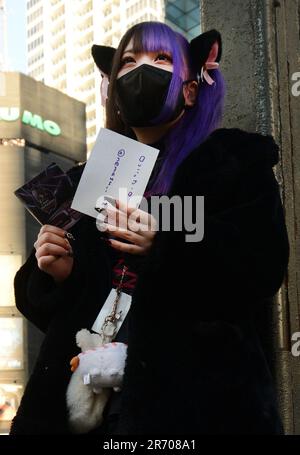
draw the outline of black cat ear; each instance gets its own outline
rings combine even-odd
[[[97,45],[93,45],[91,49],[91,53],[95,62],[95,63],[103,75],[109,76],[111,72],[113,58],[115,54],[116,50],[115,48],[107,46]]]
[[[221,59],[222,55],[222,41],[221,34],[217,30],[213,29],[208,31],[201,34],[190,42],[190,47],[192,60],[195,68],[198,74],[202,76],[204,73],[208,74],[206,69],[213,69],[218,67],[218,63]]]

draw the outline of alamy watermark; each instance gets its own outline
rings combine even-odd
[[[120,217],[115,207],[115,200],[109,196],[103,196],[98,199],[95,205],[95,209],[99,212],[97,216],[97,226],[100,231],[105,231],[107,224],[123,229],[129,229],[134,232],[141,231],[185,231],[185,242],[199,242],[203,239],[204,233],[204,196],[185,196],[181,197],[177,195],[170,197],[166,195],[158,196],[153,195],[148,199],[138,196],[132,196],[128,202],[129,209],[127,216]],[[118,200],[122,201],[126,200],[128,193],[126,188],[120,188]],[[145,212],[148,216],[141,216],[141,211]]]
[[[293,73],[291,78],[294,83],[295,80],[295,82],[292,86],[291,92],[292,90],[292,95],[296,97],[300,96],[300,72],[296,72],[294,73]]]
[[[294,333],[293,333],[291,338],[292,342],[293,342],[291,351],[293,356],[295,357],[299,357],[300,355],[300,332],[296,332]]]

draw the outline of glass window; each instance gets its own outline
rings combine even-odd
[[[176,29],[177,26],[180,32],[184,34],[189,40],[196,36],[200,33],[200,4],[199,0],[172,0],[170,1],[166,1],[166,22],[172,26],[174,24]]]
[[[16,273],[22,264],[22,255],[8,254],[6,255],[0,254],[0,307],[11,306],[15,305],[14,293],[13,284],[14,277]]]
[[[0,317],[0,341],[1,339],[0,348],[0,370],[16,370],[23,369],[24,362],[23,355],[23,319],[20,317]]]

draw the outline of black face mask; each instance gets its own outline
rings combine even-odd
[[[161,113],[167,96],[172,76],[172,72],[165,70],[146,64],[142,64],[137,68],[124,75],[116,80],[117,103],[122,119],[127,126],[140,127],[154,126],[153,120]],[[182,90],[178,97],[175,108],[170,118],[166,119],[165,123],[172,121],[179,115],[184,108],[185,102]]]

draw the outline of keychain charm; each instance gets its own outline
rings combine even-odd
[[[122,312],[121,310],[119,313],[117,313],[114,315],[111,314],[106,317],[103,325],[102,330],[105,336],[109,337],[113,337],[115,335],[117,323],[120,318],[121,318]]]
[[[116,329],[116,327],[115,323],[110,320],[106,320],[104,324],[102,329],[103,333],[106,337],[113,337],[115,333]]]
[[[103,325],[102,324],[100,335],[102,338],[103,343],[107,343],[111,341],[115,335],[117,328],[117,323],[119,319],[120,319],[122,315],[122,311],[117,313],[117,309],[118,303],[120,299],[123,280],[127,269],[124,265],[121,278],[117,289],[116,290],[116,296],[113,304],[111,313],[107,316],[105,318]]]

